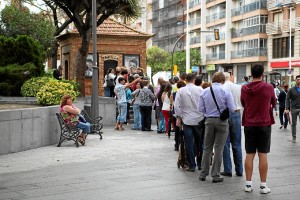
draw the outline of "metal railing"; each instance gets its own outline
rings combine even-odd
[[[217,13],[215,13],[206,17],[206,21],[207,23],[212,22],[217,20],[222,19],[226,17],[226,13],[225,10],[223,11],[221,11]]]
[[[190,26],[200,25],[201,23],[201,18],[199,17],[195,18],[194,18],[190,20]]]
[[[277,5],[281,5],[280,4],[282,5],[284,4],[295,3],[300,3],[300,0],[267,0],[267,9],[272,9],[277,7],[279,8],[281,7]]]
[[[236,16],[249,12],[259,9],[266,9],[267,7],[267,2],[264,0],[260,0],[255,2],[236,8],[231,10],[231,14],[232,16]]]
[[[215,41],[215,36],[213,35],[207,35],[206,38],[206,42],[211,42]],[[219,32],[220,41],[221,40],[225,40],[225,32]]]
[[[189,4],[189,8],[192,8],[198,6],[196,5],[201,5],[201,0],[193,0],[195,1],[191,1]]]
[[[190,38],[190,43],[191,45],[196,44],[197,44],[201,43],[200,36],[196,36],[198,37],[194,37]]]
[[[236,51],[231,51],[231,58],[237,58],[252,57],[263,56],[267,56],[267,48],[251,48],[253,49],[248,49]]]
[[[216,60],[220,60],[225,59],[225,51],[222,52],[209,54],[206,54],[206,60],[209,61]]]
[[[286,20],[274,22],[268,23],[267,22],[266,29],[267,34],[276,34],[280,31],[285,32],[289,32],[290,30],[290,19],[288,19]],[[300,17],[296,17],[298,18],[292,19],[291,24],[291,29],[300,30]]]
[[[242,36],[254,34],[259,33],[266,33],[266,26],[265,24],[261,24],[259,25],[253,26],[240,29],[231,29],[231,38],[241,37]]]

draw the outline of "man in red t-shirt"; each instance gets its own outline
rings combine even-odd
[[[260,189],[260,193],[265,194],[270,193],[271,191],[266,184],[267,175],[268,169],[268,164],[267,155],[270,151],[271,133],[271,125],[275,123],[273,115],[273,109],[276,105],[276,99],[273,87],[272,85],[262,81],[263,79],[264,67],[261,65],[255,65],[251,67],[251,74],[254,80],[250,83],[242,86],[241,97],[241,102],[244,109],[242,120],[242,125],[244,126],[245,142],[246,156],[245,163],[246,181],[245,192],[253,192],[252,184],[253,162],[256,152],[258,152],[259,162],[259,169],[261,182]]]

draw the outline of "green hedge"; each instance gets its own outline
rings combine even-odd
[[[17,36],[17,38],[8,38],[0,35],[0,89],[0,95],[5,96],[21,96],[21,87],[25,81],[33,77],[40,76],[44,74],[44,67],[43,63],[46,57],[42,46],[40,45],[38,41],[30,37],[26,36]]]

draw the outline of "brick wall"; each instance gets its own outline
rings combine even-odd
[[[98,35],[97,44],[97,50],[99,53],[99,95],[103,97],[103,87],[104,79],[103,81],[104,73],[104,60],[115,60],[118,62],[118,66],[123,66],[123,54],[136,54],[140,55],[140,65],[146,73],[146,42],[149,37],[141,37],[133,36],[135,37],[125,36],[110,36]],[[63,69],[63,77],[67,77],[71,80],[73,80],[75,76],[75,61],[78,49],[81,45],[81,39],[78,34],[70,33],[60,38],[61,61]],[[92,89],[92,78],[86,78],[85,83],[85,96],[90,96]],[[65,69],[66,65],[66,61],[68,61],[69,71],[67,76]],[[92,53],[92,40],[89,49],[89,53]]]

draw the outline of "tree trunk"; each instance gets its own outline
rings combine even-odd
[[[50,52],[51,64],[51,68],[53,69],[57,69],[57,54],[59,45],[58,42],[55,42],[54,46],[53,44],[50,51],[51,53]]]
[[[89,46],[90,41],[91,37],[91,30],[87,31],[82,31],[82,42],[76,57],[75,63],[76,75],[76,81],[79,85],[80,96],[85,96],[85,76],[86,62]]]

